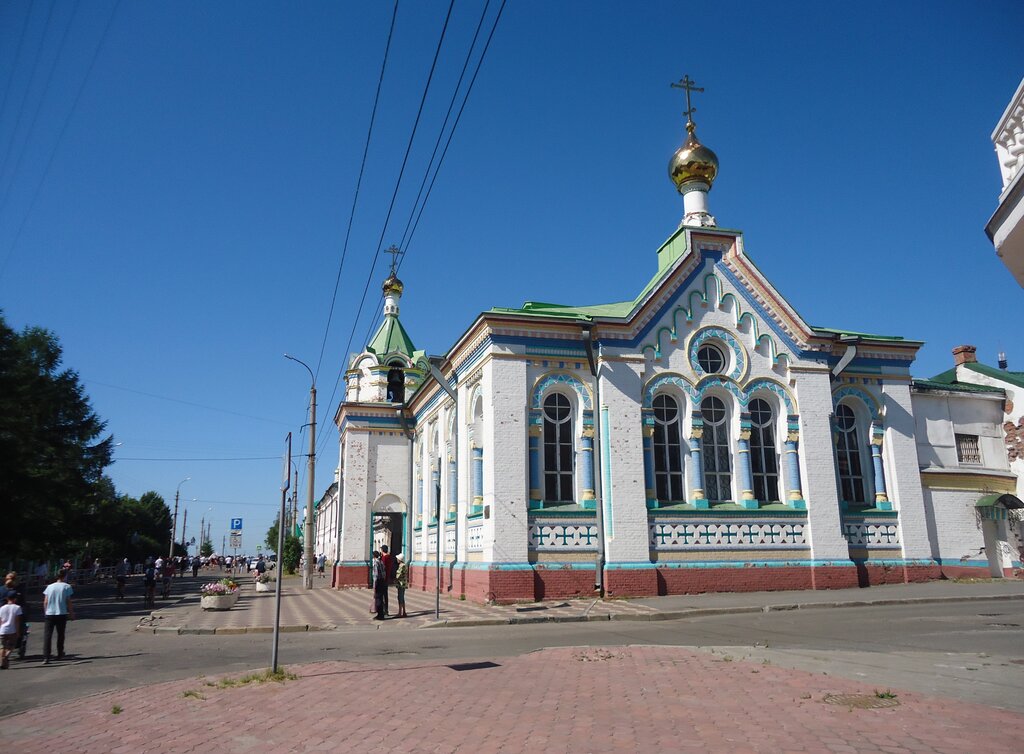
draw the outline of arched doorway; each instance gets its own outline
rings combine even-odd
[[[387,545],[391,553],[395,555],[404,551],[406,544],[406,534],[407,506],[401,499],[392,494],[384,494],[373,503],[371,514],[371,527],[370,550],[380,550],[382,545]],[[407,552],[406,557],[410,558]]]

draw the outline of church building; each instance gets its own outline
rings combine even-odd
[[[669,161],[669,175],[683,202],[682,223],[650,257],[651,280],[627,301],[590,306],[527,302],[520,308],[494,308],[480,314],[444,355],[429,358],[417,348],[399,317],[403,285],[393,272],[384,283],[383,320],[375,335],[344,373],[346,393],[334,417],[340,435],[336,479],[317,506],[318,549],[334,560],[333,586],[367,586],[371,551],[386,543],[411,563],[412,588],[432,590],[475,601],[510,602],[603,594],[610,597],[725,591],[838,588],[967,576],[1010,577],[1019,571],[1024,447],[1014,451],[1005,427],[1019,421],[1024,402],[1024,373],[979,366],[971,347],[956,350],[954,369],[927,381],[910,376],[921,341],[809,326],[745,253],[742,232],[719,228],[707,202],[720,167],[715,153],[700,142],[688,107],[685,141]],[[693,81],[683,79],[688,101]]]

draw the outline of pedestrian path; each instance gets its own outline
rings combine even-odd
[[[408,618],[400,619],[393,617],[382,622],[374,621],[372,611],[373,595],[370,589],[334,589],[318,585],[311,591],[304,590],[299,579],[286,579],[283,585],[280,624],[285,631],[331,630],[339,627],[377,625],[387,629],[418,628],[446,625],[474,626],[503,623],[527,623],[555,621],[609,620],[611,616],[650,616],[658,612],[655,607],[627,601],[573,600],[515,605],[485,605],[441,596],[439,619],[436,611],[437,601],[435,593],[410,590],[406,592]],[[139,629],[157,632],[209,634],[232,634],[270,631],[274,622],[275,596],[272,592],[256,593],[251,580],[242,578],[239,602],[228,611],[202,611],[198,594],[184,596],[179,602],[154,612],[140,621]],[[397,600],[393,589],[389,597],[392,616],[397,613]]]
[[[1011,579],[977,583],[935,582],[837,590],[705,594],[625,600],[580,599],[509,605],[485,605],[441,596],[439,617],[435,614],[436,594],[408,589],[406,596],[409,618],[373,621],[371,591],[367,589],[332,589],[318,580],[313,590],[303,590],[299,578],[287,578],[283,585],[280,625],[284,631],[311,631],[374,625],[384,630],[602,620],[671,620],[717,614],[799,609],[812,609],[1011,598],[1024,600],[1024,582]],[[251,578],[239,577],[242,593],[236,606],[227,611],[202,611],[199,606],[198,581],[177,601],[141,618],[138,630],[157,633],[224,634],[267,632],[274,626],[274,593],[256,593]],[[390,593],[392,614],[398,613],[394,589]]]
[[[6,717],[3,735],[21,751],[73,751],[78,754],[158,752],[162,754],[337,751],[498,753],[503,752],[776,752],[890,753],[1019,752],[1024,715],[978,705],[763,664],[751,663],[675,647],[636,646],[609,648],[551,648],[511,658],[360,663],[328,662],[292,667],[297,679],[232,688],[211,676],[99,694]]]

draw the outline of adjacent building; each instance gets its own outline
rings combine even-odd
[[[1024,288],[1024,177],[1024,90],[1023,79],[992,134],[992,138],[1001,173],[1002,186],[997,209],[986,225],[986,233],[994,245],[997,254],[1020,285]]]

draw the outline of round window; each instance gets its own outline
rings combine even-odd
[[[714,374],[722,372],[725,366],[725,358],[722,351],[716,346],[711,344],[704,344],[699,347],[697,354],[697,360],[700,367],[705,373]]]
[[[848,432],[854,429],[856,421],[855,415],[852,409],[847,404],[841,404],[837,407],[835,416],[837,427],[844,432]]]
[[[718,425],[724,422],[726,415],[726,410],[725,405],[722,400],[714,396],[710,396],[705,398],[701,405],[701,415],[704,422],[713,425]]]
[[[672,397],[664,394],[660,394],[653,400],[653,407],[656,419],[659,423],[666,424],[674,422],[679,412],[677,403]]]
[[[552,393],[544,400],[544,413],[549,420],[556,423],[560,423],[568,419],[570,415],[571,409],[569,401],[565,396],[559,393]]]

